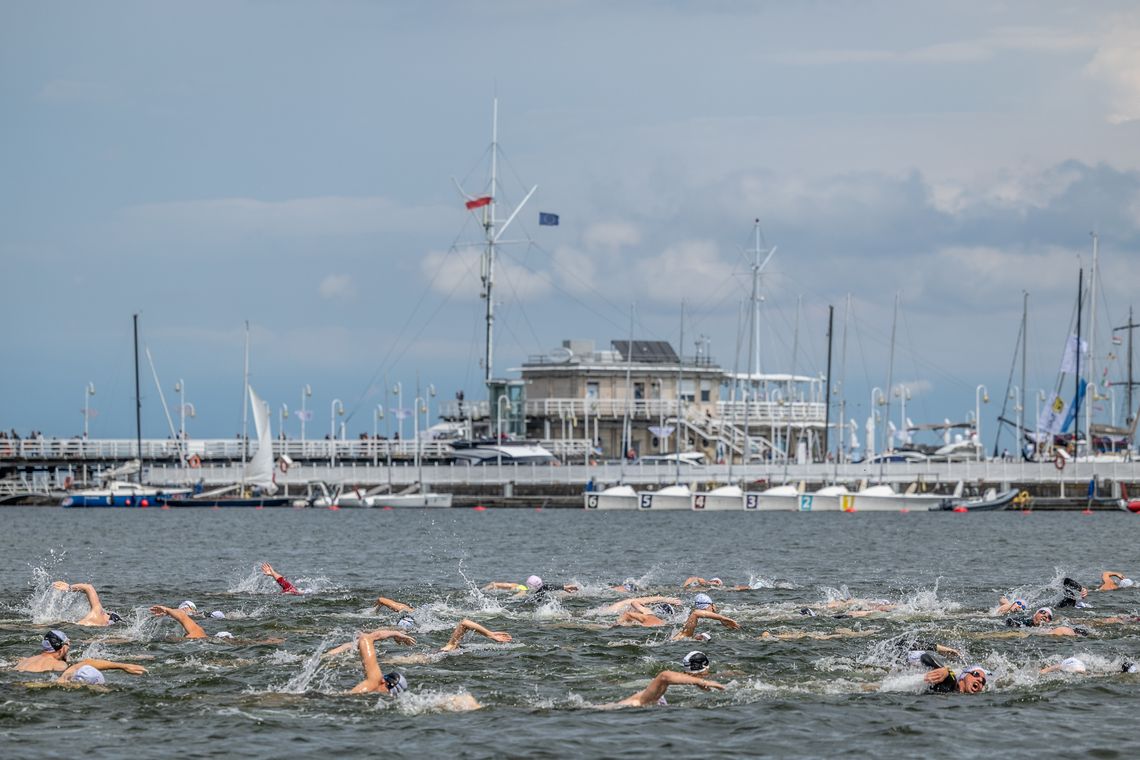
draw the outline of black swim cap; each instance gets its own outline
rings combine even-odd
[[[397,672],[391,672],[384,676],[384,682],[389,694],[396,695],[408,689],[408,684],[404,676]]]
[[[676,609],[672,604],[666,603],[659,603],[653,606],[654,611],[661,615],[665,615],[670,616],[676,614]]]
[[[682,664],[688,672],[701,672],[708,669],[710,665],[710,660],[703,652],[697,651],[692,651],[685,656],[682,660]]]
[[[109,621],[112,623],[119,623],[123,621],[123,618],[118,614],[114,612],[108,612]]]

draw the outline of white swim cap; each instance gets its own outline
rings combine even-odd
[[[1060,666],[1060,670],[1067,673],[1086,673],[1087,669],[1085,663],[1077,657],[1069,657],[1061,661]]]
[[[542,587],[543,583],[542,578],[536,575],[531,575],[526,579],[525,584],[529,589],[534,590]]]
[[[85,664],[75,671],[71,677],[71,681],[78,683],[90,685],[101,685],[105,684],[105,679],[101,671],[91,665]]]
[[[195,603],[189,600],[185,600],[178,605],[178,609],[189,610],[195,612],[197,611],[197,607]]]
[[[215,610],[210,613],[210,617],[214,619],[224,619],[226,616],[224,612],[219,610]]]
[[[1124,578],[1119,581],[1118,586],[1121,588],[1127,588],[1132,586],[1136,583],[1132,579]]]
[[[228,639],[234,639],[234,635],[230,632],[226,631],[220,631],[215,634],[215,638]]]
[[[694,596],[693,602],[696,609],[702,610],[711,607],[713,603],[711,599],[707,594],[699,593]]]

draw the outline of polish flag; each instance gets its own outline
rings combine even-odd
[[[468,210],[470,210],[488,205],[490,204],[492,199],[490,195],[467,201],[465,205]]]

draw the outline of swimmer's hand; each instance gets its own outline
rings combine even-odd
[[[940,668],[936,668],[929,671],[924,675],[924,682],[930,684],[938,683],[946,679],[950,674],[949,668],[944,667]]]
[[[959,650],[939,644],[935,644],[935,650],[936,652],[943,655],[956,658],[960,658],[961,654]]]
[[[719,690],[725,690],[725,686],[714,681],[708,680],[704,680],[693,683],[699,688],[704,691],[709,691],[714,689]]]
[[[150,611],[156,616],[163,616],[169,614],[170,610],[169,608],[159,605],[155,605],[150,607]]]
[[[508,633],[504,631],[491,631],[488,638],[500,643],[508,643],[512,641],[512,636]]]
[[[63,581],[56,581],[52,583],[52,587],[57,590],[62,591],[71,591],[70,586],[67,582]]]
[[[263,562],[261,565],[261,569],[264,574],[271,577],[275,579],[280,576],[269,563]]]
[[[138,675],[145,674],[148,670],[144,667],[139,665],[127,663],[122,663],[119,669],[127,673],[134,675]]]
[[[563,587],[564,591],[573,593],[579,591],[580,587],[576,584],[565,584]]]

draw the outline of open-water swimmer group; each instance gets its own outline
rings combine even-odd
[[[400,511],[259,510],[66,512],[58,509],[8,509],[0,558],[0,752],[6,757],[230,756],[294,757],[319,753],[545,757],[683,754],[812,757],[845,753],[1038,755],[1054,752],[1128,758],[1140,752],[1134,718],[1140,706],[1140,674],[1125,671],[1140,655],[1140,588],[1095,592],[1105,569],[1138,575],[1134,518],[1125,514],[884,514],[590,513],[576,510]],[[399,614],[373,605],[379,595],[414,606],[414,646],[377,642],[381,669],[403,673],[410,688],[397,696],[345,695],[363,676],[355,649],[331,658],[321,655],[364,631],[396,626]],[[54,628],[71,637],[70,661],[93,658],[142,664],[144,675],[107,671],[105,686],[57,686],[53,674],[14,671]],[[931,694],[907,653],[936,644],[961,652],[946,661],[953,668],[978,665],[989,675],[984,692]],[[724,691],[673,686],[665,706],[601,710],[643,689],[663,670],[683,671],[682,658],[697,649],[711,660],[708,674]],[[632,577],[642,595],[676,596],[682,603],[656,628],[620,626],[606,608],[628,596],[613,587]],[[994,610],[1001,596],[1055,609],[1053,624],[1081,628],[1088,635],[1048,636],[1046,628],[1013,628]],[[52,587],[59,580],[90,583],[122,621],[104,628],[75,625],[89,610],[85,596]],[[739,629],[701,620],[708,641],[675,640],[699,590]],[[580,590],[536,600],[484,588],[491,581],[523,582],[533,574]],[[152,605],[174,606],[192,599],[207,639],[185,640],[176,621],[151,614]],[[462,618],[511,635],[508,643],[470,635],[454,653],[438,651]],[[1087,607],[1055,608],[1067,576],[1088,586]],[[689,576],[716,577],[743,590],[679,588]],[[259,567],[267,560],[304,593],[287,596]],[[1073,657],[1084,665],[1040,672]]]

